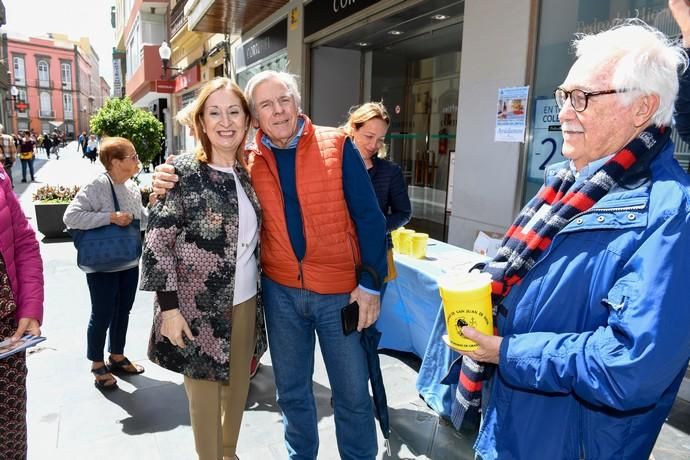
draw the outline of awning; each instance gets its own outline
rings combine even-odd
[[[55,128],[57,128],[56,129],[60,127],[65,123],[62,121],[49,121],[49,124]]]
[[[234,36],[250,30],[274,12],[287,4],[288,0],[254,0],[250,2],[246,0],[189,0],[184,8],[184,13],[187,18],[188,31],[200,32],[223,33]]]

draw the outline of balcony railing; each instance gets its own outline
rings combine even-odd
[[[64,114],[64,119],[67,120],[73,120],[74,118],[74,113],[71,111],[65,111]]]
[[[29,116],[29,111],[28,107],[25,111],[21,112],[18,110],[15,111],[16,114],[18,118],[28,118]]]
[[[68,81],[62,81],[61,84],[63,90],[72,90],[72,83]]]
[[[184,8],[188,0],[179,0],[173,8],[170,15],[170,37],[172,37],[184,27],[187,22],[187,18],[184,14]]]
[[[39,112],[39,117],[42,118],[55,118],[55,112],[51,110],[42,110],[42,108]]]
[[[36,86],[40,88],[47,88],[52,89],[53,87],[53,82],[50,80],[48,80],[36,79]]]

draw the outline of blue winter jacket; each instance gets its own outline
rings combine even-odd
[[[380,208],[386,218],[386,228],[388,249],[393,247],[390,232],[408,223],[411,217],[412,213],[411,205],[407,189],[407,185],[400,166],[390,161],[376,157],[372,158],[373,167],[369,168],[368,172],[377,197]]]
[[[523,280],[512,289],[496,322],[502,338],[499,367],[490,382],[488,403],[475,447],[482,459],[602,459],[648,459],[664,420],[671,408],[687,367],[690,350],[690,180],[673,157],[673,144],[669,141],[651,164],[651,172],[631,183],[616,187],[588,211],[572,219],[556,236],[553,242]],[[565,166],[561,163],[547,171],[547,183],[556,170]]]

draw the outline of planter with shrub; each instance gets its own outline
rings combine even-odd
[[[63,216],[67,207],[79,190],[78,186],[69,187],[63,186],[43,185],[36,190],[33,195],[33,199],[35,207],[36,222],[38,230],[47,238],[53,238],[70,237],[63,222]]]

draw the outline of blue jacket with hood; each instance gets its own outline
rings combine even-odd
[[[475,448],[482,459],[648,459],[664,420],[670,410],[687,367],[690,348],[690,179],[673,157],[673,143],[669,140],[642,174],[629,183],[615,187],[590,210],[572,219],[554,238],[552,244],[520,283],[512,288],[497,319],[498,333],[504,338],[500,350],[500,363],[487,388],[488,401]],[[557,169],[567,166],[562,163],[546,170],[547,183]]]

